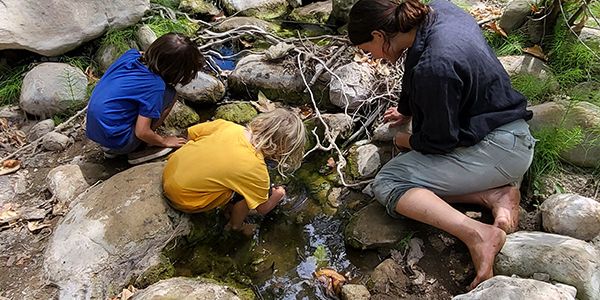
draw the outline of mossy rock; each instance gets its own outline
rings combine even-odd
[[[222,2],[223,9],[230,15],[237,14],[243,16],[253,16],[262,19],[272,19],[280,17],[288,12],[289,5],[286,0],[278,0],[262,1],[268,3],[263,3],[259,5],[256,4],[257,1],[242,0],[227,0]]]
[[[182,0],[179,4],[179,9],[185,12],[193,14],[211,15],[215,15],[219,14],[220,10],[214,4],[209,1],[203,0]]]
[[[161,254],[160,258],[160,262],[149,269],[141,275],[136,278],[132,284],[139,288],[144,288],[153,284],[161,280],[170,278],[175,275],[175,269],[169,258],[166,256]]]
[[[249,103],[242,102],[236,103],[226,104],[219,107],[216,110],[214,118],[217,119],[222,119],[244,125],[251,121],[257,114],[256,109]]]
[[[578,102],[585,101],[592,103],[596,105],[600,106],[600,82],[585,82],[579,84],[573,88],[569,91],[569,95],[573,100]]]
[[[198,114],[191,108],[184,104],[178,101],[176,102],[171,111],[165,120],[165,125],[168,127],[179,129],[188,127],[199,122],[200,118]]]
[[[305,6],[300,7],[296,8],[290,13],[289,18],[294,21],[310,23],[321,24],[326,24],[332,10],[332,0],[322,1],[312,3]]]

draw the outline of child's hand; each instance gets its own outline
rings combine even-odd
[[[188,141],[184,138],[173,136],[169,136],[164,138],[164,144],[163,146],[170,148],[177,148],[182,146]]]

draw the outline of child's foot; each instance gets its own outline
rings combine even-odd
[[[249,237],[253,236],[253,235],[257,228],[257,224],[253,224],[243,223],[239,228],[235,228],[234,229],[230,222],[225,225],[225,230],[227,231],[231,231],[231,230],[240,232],[246,236]]]
[[[172,148],[152,147],[147,147],[142,150],[138,151],[128,154],[128,163],[134,165],[139,164],[161,157],[166,155],[172,151]]]

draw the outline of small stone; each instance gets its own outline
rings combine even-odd
[[[465,212],[465,215],[472,219],[480,219],[482,217],[482,213],[480,212],[469,211]]]
[[[57,151],[66,149],[67,147],[72,141],[70,138],[64,135],[57,132],[50,132],[43,136],[42,141],[41,141],[44,148],[45,149],[51,151]]]
[[[363,285],[353,284],[346,284],[342,286],[341,292],[341,296],[342,300],[366,300],[370,299],[371,295],[367,288]]]
[[[600,234],[600,202],[593,199],[574,194],[554,194],[541,204],[540,208],[542,215],[542,221],[544,229],[549,232],[569,236],[583,240],[591,240]]]
[[[29,141],[33,141],[38,139],[39,138],[52,131],[55,127],[54,121],[51,119],[47,119],[36,123],[34,126],[33,125],[29,131],[28,136]]]

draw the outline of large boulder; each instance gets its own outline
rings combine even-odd
[[[533,133],[544,128],[555,128],[559,126],[563,128],[571,129],[577,127],[581,128],[583,135],[583,142],[573,148],[560,153],[561,158],[577,166],[595,168],[600,167],[600,160],[597,159],[600,157],[600,139],[598,139],[598,128],[600,128],[600,107],[588,102],[581,101],[574,104],[559,102],[548,102],[530,107],[534,114],[533,119],[528,122]]]
[[[225,95],[225,88],[222,82],[211,75],[202,72],[198,72],[195,78],[189,83],[183,86],[177,84],[176,88],[178,95],[187,100],[193,102],[215,104]]]
[[[372,88],[375,80],[373,68],[366,64],[359,64],[355,62],[351,62],[336,69],[334,72],[337,76],[332,78],[330,85],[329,94],[330,102],[334,105],[343,109],[347,108],[351,110],[357,109],[363,101],[368,99],[371,95]]]
[[[239,300],[243,299],[238,296],[237,291],[226,286],[195,279],[183,277],[177,277],[164,280],[150,286],[134,294],[132,300],[184,299],[197,300]]]
[[[376,202],[373,202],[362,209],[353,216],[346,227],[344,236],[347,244],[358,249],[369,249],[383,247],[390,247],[396,244],[404,238],[410,233],[411,229],[407,220],[403,219],[394,219],[389,216],[382,205]]]
[[[600,202],[593,199],[574,194],[555,194],[544,201],[540,207],[542,214],[542,223],[545,230],[549,232],[568,236],[583,240],[591,240],[600,234]]]
[[[259,18],[268,19],[276,18],[286,13],[289,5],[288,0],[223,0],[221,2],[223,7],[228,14],[238,14],[244,16],[255,16]]]
[[[517,29],[523,25],[532,11],[532,4],[535,4],[536,1],[526,0],[512,0],[507,4],[503,10],[502,15],[497,24],[507,33]]]
[[[326,1],[320,1],[314,2],[305,6],[299,7],[295,9],[290,13],[289,18],[295,21],[311,23],[320,24],[325,24],[327,21],[332,11],[332,0],[328,0]]]
[[[104,1],[89,0],[73,1],[62,0],[52,1],[40,1],[4,0],[0,3],[0,32],[0,50],[7,49],[24,49],[47,56],[53,56],[60,55],[77,47],[87,41],[97,38],[110,29],[115,28],[123,28],[137,23],[149,7],[149,0],[126,0]]]
[[[58,113],[62,113],[75,106],[77,106],[86,101],[88,80],[84,73],[78,68],[62,63],[42,63],[31,70],[24,76],[19,103],[20,107],[27,113],[40,117],[50,117]]]
[[[575,295],[570,294],[571,290],[559,285],[559,286],[536,280],[504,276],[495,276],[478,285],[475,289],[465,294],[455,296],[451,300],[488,300],[486,299],[503,300],[524,299],[531,300],[575,300]]]
[[[345,24],[348,20],[349,13],[352,7],[359,0],[332,0],[332,10],[330,18],[330,22],[340,25]]]
[[[70,210],[58,224],[44,254],[44,271],[48,279],[59,287],[61,299],[106,299],[119,293],[121,287],[131,282],[136,282],[141,279],[148,284],[162,279],[158,274],[154,280],[146,279],[148,272],[163,274],[160,270],[166,270],[164,275],[172,276],[173,270],[162,266],[166,264],[165,258],[161,256],[161,251],[169,241],[189,232],[189,222],[186,216],[173,210],[166,202],[162,194],[161,180],[164,163],[151,163],[134,167],[117,174],[90,190],[87,194],[77,198]]]
[[[521,277],[531,277],[536,273],[545,273],[549,275],[550,280],[571,285],[577,288],[577,298],[584,300],[595,300],[600,299],[600,252],[592,245],[580,240],[569,237],[553,234],[538,232],[528,232],[520,231],[507,236],[506,242],[496,258],[494,269],[496,274],[509,276],[514,274]]]

